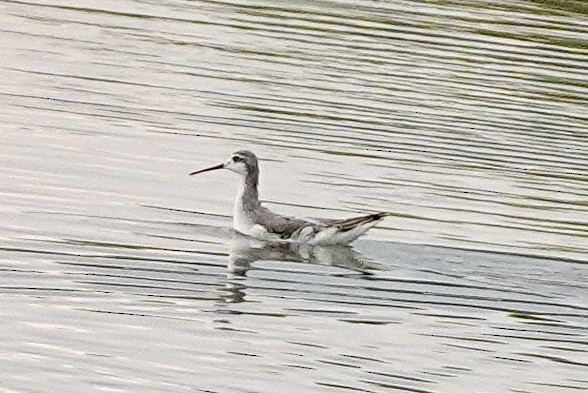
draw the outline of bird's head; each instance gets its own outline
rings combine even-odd
[[[193,175],[209,171],[220,169],[227,169],[243,176],[259,172],[257,158],[253,152],[246,150],[239,150],[231,155],[226,162],[207,168],[190,173],[190,175]]]

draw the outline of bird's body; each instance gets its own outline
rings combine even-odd
[[[246,150],[241,150],[234,153],[227,162],[208,168],[191,173],[191,175],[207,171],[219,169],[228,169],[239,174],[241,178],[241,182],[234,206],[233,227],[239,233],[270,242],[293,242],[314,245],[326,245],[347,244],[356,239],[384,218],[389,213],[379,213],[348,219],[337,220],[317,219],[305,219],[283,216],[273,212],[262,206],[258,195],[259,170],[257,158],[254,153]]]

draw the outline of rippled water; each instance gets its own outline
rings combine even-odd
[[[0,1],[0,136],[0,256],[0,392],[48,391],[233,392],[315,391],[524,392],[582,391],[588,389],[588,204],[588,67],[588,8],[580,1],[338,1],[334,2],[194,1],[38,1]],[[189,178],[190,171],[219,162],[239,147],[252,149],[262,158],[262,195],[269,207],[287,214],[339,218],[363,212],[390,211],[393,215],[350,248],[314,248],[270,247],[231,233],[231,214],[236,178],[228,173],[211,173]]]

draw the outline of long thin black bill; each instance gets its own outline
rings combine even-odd
[[[193,175],[209,171],[216,170],[224,168],[224,164],[217,164],[219,165],[215,165],[215,166],[200,170],[191,173],[188,175]]]

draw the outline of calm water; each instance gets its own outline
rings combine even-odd
[[[588,8],[582,1],[244,1],[38,1],[0,1],[0,171],[0,392],[395,392],[575,392],[588,389]],[[223,161],[233,150],[251,148],[262,158],[262,197],[268,206],[285,214],[341,218],[364,212],[389,211],[395,214],[351,247],[300,249],[267,246],[231,233],[231,216],[236,178],[230,173],[210,173],[190,178],[191,171]]]

